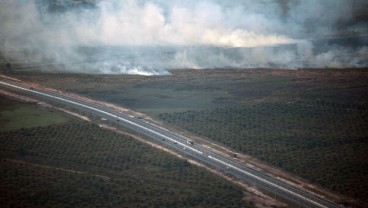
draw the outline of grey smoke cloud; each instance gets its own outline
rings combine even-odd
[[[366,20],[357,19],[355,13],[368,6],[363,0],[260,0],[234,0],[230,1],[212,0],[188,0],[184,1],[144,0],[86,0],[82,1],[62,0],[1,0],[0,5],[0,54],[5,60],[25,65],[52,63],[68,63],[62,70],[90,73],[125,73],[149,75],[168,74],[167,69],[186,68],[216,68],[231,67],[236,68],[259,67],[279,67],[284,68],[307,67],[358,67],[367,66],[368,58],[367,36],[368,32]]]

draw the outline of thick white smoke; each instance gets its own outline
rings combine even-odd
[[[167,12],[159,2],[149,1],[143,3],[133,0],[129,0],[116,3],[111,3],[111,1],[101,2],[100,5],[101,10],[100,27],[96,30],[100,31],[97,36],[104,44],[121,45],[210,45],[232,47],[251,47],[291,43],[295,41],[283,35],[277,34],[262,33],[262,31],[250,30],[240,27],[233,26],[231,22],[228,22],[233,14],[228,13],[223,7],[215,2],[210,1],[188,2],[184,5],[180,4],[168,5]],[[239,14],[239,18],[243,18],[248,19],[247,14]]]
[[[367,66],[368,58],[367,36],[367,23],[360,20],[356,22],[355,14],[361,8],[368,5],[362,0],[287,0],[283,1],[273,0],[234,0],[230,1],[212,0],[171,0],[88,0],[81,1],[71,0],[1,0],[0,5],[0,52],[5,62],[12,62],[27,66],[32,65],[54,63],[65,63],[63,70],[91,73],[124,73],[150,75],[167,74],[167,69],[184,68],[214,68],[233,67],[237,68],[258,67],[280,67],[285,68],[308,67],[358,67]],[[359,39],[354,36],[364,37]]]

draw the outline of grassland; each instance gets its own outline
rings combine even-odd
[[[43,119],[40,115],[51,117],[63,116],[55,112],[51,112],[47,109],[32,106],[27,108],[27,119],[35,121],[33,126],[19,124],[17,117],[1,121],[9,126],[19,126],[11,130],[3,129],[0,133],[0,207],[7,207],[253,207],[252,203],[247,203],[242,200],[244,195],[240,187],[233,185],[201,168],[192,165],[184,160],[155,149],[130,137],[100,128],[96,125],[66,117],[66,121],[62,119],[57,123],[45,123],[38,121]],[[12,111],[16,112],[24,108],[28,105],[1,98],[0,108],[2,112]]]
[[[202,136],[286,170],[332,190],[367,201],[368,195],[368,157],[366,151],[368,144],[368,71],[365,69],[281,70],[258,69],[260,70],[194,70],[174,71],[172,76],[152,77],[126,76],[107,76],[52,74],[17,74],[19,78],[40,81],[56,88],[63,86],[66,91],[71,91],[94,98],[108,101],[147,113],[173,127]]]
[[[13,130],[17,130],[22,128],[26,128],[39,127],[46,126],[54,124],[66,123],[66,122],[70,121],[70,118],[63,114],[58,112],[54,112],[53,110],[45,109],[41,109],[35,104],[29,104],[15,103],[10,101],[3,96],[0,96],[0,106],[2,106],[0,113],[0,132]]]

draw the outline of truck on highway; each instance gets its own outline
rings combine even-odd
[[[194,145],[194,142],[190,140],[187,140],[187,144],[192,145]]]

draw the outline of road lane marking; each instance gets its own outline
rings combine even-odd
[[[47,94],[47,93],[40,92],[15,85],[0,81],[0,83],[9,86],[26,91],[52,98],[60,100],[87,108],[110,116],[119,120],[125,121],[125,122],[133,125],[150,132],[174,142],[176,141],[178,145],[180,145],[197,153],[202,155],[204,153],[202,152],[197,150],[185,144],[184,144],[162,134],[140,125],[133,122],[117,116],[108,112],[101,110],[97,109],[97,108],[86,105],[73,101],[69,100],[59,97]]]
[[[247,175],[257,179],[265,183],[282,190],[290,194],[291,194],[320,207],[327,207],[315,201],[314,201],[299,194],[291,191],[285,188],[257,176],[251,173],[245,171],[232,165],[222,161],[209,155],[208,158],[209,158],[227,166],[239,171]],[[36,91],[36,90],[29,89],[15,85],[0,81],[1,84],[26,91],[41,95],[59,100],[86,108],[109,116],[116,119],[117,115],[101,110],[97,109],[97,108],[66,99],[56,96],[51,95],[46,93]],[[159,136],[167,139],[171,141],[175,142],[179,145],[189,149],[201,155],[204,153],[193,148],[192,147],[180,142],[160,133],[155,131],[133,122],[120,117],[118,117],[118,119],[125,122],[145,130]]]
[[[320,207],[327,207],[319,203],[309,199],[297,193],[291,191],[283,187],[273,183],[253,174],[243,170],[230,164],[229,164],[218,159],[209,155],[208,158],[209,158],[225,165],[226,166],[230,167],[239,171],[247,175],[257,179],[270,185],[278,188],[279,189],[284,190],[284,191],[296,196],[312,203]]]

